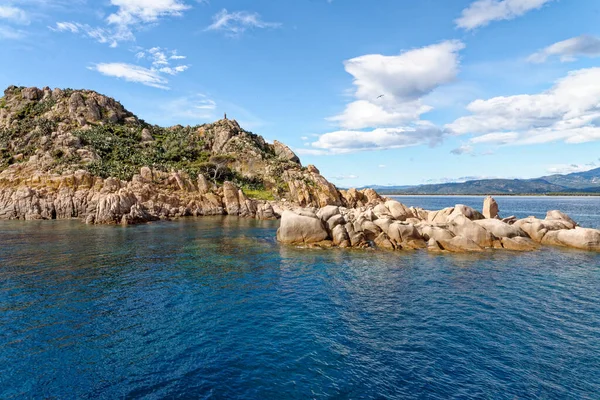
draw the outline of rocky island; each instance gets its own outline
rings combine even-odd
[[[340,191],[322,176],[317,168],[311,165],[304,167],[291,149],[278,141],[267,143],[262,137],[242,129],[235,120],[224,119],[211,124],[165,128],[149,124],[129,112],[118,101],[89,90],[30,88],[10,86],[0,100],[0,219],[80,219],[89,224],[129,224],[188,216],[229,215],[263,219],[282,218],[277,237],[281,243],[322,247],[381,248],[391,250],[425,249],[436,252],[480,252],[486,249],[535,250],[542,245],[564,246],[600,252],[600,231],[580,227],[569,217],[559,211],[550,211],[544,220],[531,217],[518,220],[513,217],[499,219],[497,203],[491,198],[486,199],[482,213],[462,205],[435,211],[407,207],[392,199],[382,197],[372,189]]]

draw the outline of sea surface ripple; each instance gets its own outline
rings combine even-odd
[[[598,399],[600,391],[600,254],[550,248],[527,254],[492,252],[480,255],[431,255],[425,252],[391,253],[380,251],[310,250],[278,245],[273,238],[278,223],[226,218],[191,219],[130,227],[90,227],[76,221],[0,222],[0,399],[43,398],[76,399],[159,398],[271,399],[340,398],[363,399],[400,398],[454,399],[471,398],[513,399],[517,398]]]

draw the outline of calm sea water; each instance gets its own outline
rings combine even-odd
[[[130,227],[90,227],[76,221],[0,222],[0,398],[114,399],[129,398],[303,399],[308,398],[501,398],[600,398],[600,254],[550,248],[531,254],[431,255],[425,252],[403,253],[342,250],[309,250],[277,245],[274,239],[277,223],[228,218],[200,218]],[[590,215],[590,224],[599,224],[597,200],[565,198],[573,215]],[[499,200],[501,208],[535,215],[540,206],[537,199]],[[405,200],[415,205],[444,201],[438,198]],[[467,199],[452,198],[452,203],[468,203]]]

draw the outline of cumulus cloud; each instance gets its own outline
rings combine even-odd
[[[320,155],[352,153],[362,151],[369,151],[401,148],[425,144],[434,145],[439,144],[442,139],[443,133],[440,129],[432,124],[422,122],[417,126],[393,128],[379,128],[368,131],[354,131],[344,130],[327,133],[320,136],[317,141],[312,143],[313,151],[300,151],[304,154]]]
[[[424,103],[423,98],[431,93],[440,86],[454,81],[459,71],[459,51],[465,47],[461,41],[445,41],[430,46],[406,51],[398,55],[390,56],[375,54],[367,55],[347,60],[344,64],[346,71],[354,77],[353,101],[348,104],[343,112],[327,119],[338,124],[341,129],[320,136],[318,140],[310,144],[313,152],[307,154],[335,154],[359,151],[390,149],[425,144],[435,145],[441,142],[444,132],[430,122],[421,120],[422,115],[432,110],[432,107]]]
[[[135,31],[151,24],[157,23],[162,19],[168,17],[177,17],[183,15],[183,12],[191,7],[180,0],[110,0],[110,5],[117,8],[116,12],[111,13],[106,19],[107,27],[94,27],[89,25],[76,22],[58,22],[54,27],[50,27],[51,30],[58,32],[67,32],[79,34],[94,39],[100,43],[108,43],[111,47],[115,47],[121,42],[135,40]]]
[[[126,81],[144,84],[144,85],[163,89],[168,89],[168,81],[157,71],[131,64],[123,63],[101,63],[89,68],[104,75],[126,80]]]
[[[245,11],[231,12],[228,12],[225,8],[213,16],[213,23],[204,30],[222,31],[231,36],[236,36],[240,35],[249,29],[262,28],[278,28],[282,24],[263,21],[258,13]]]
[[[328,119],[337,122],[344,129],[359,129],[371,127],[397,126],[417,119],[432,108],[422,103],[422,98],[441,85],[455,81],[459,68],[458,52],[465,47],[461,41],[446,41],[442,43],[407,51],[397,56],[367,55],[351,59],[344,63],[346,71],[354,77],[355,93],[356,100],[348,105],[343,113]]]
[[[552,88],[540,94],[497,97],[486,100],[476,100],[467,106],[472,115],[460,118],[445,127],[448,131],[457,135],[472,134],[471,143],[506,144],[531,144],[561,141],[568,143],[582,143],[600,140],[600,68],[590,68],[570,72],[567,76],[557,81]]]
[[[583,56],[592,57],[600,57],[600,38],[588,35],[582,35],[555,43],[531,55],[528,59],[530,62],[537,63],[542,63],[552,56],[558,56],[562,62],[567,62],[574,61],[579,57]]]
[[[491,21],[510,20],[519,17],[530,11],[540,8],[554,0],[476,0],[463,10],[461,16],[454,21],[458,27],[469,30],[488,25]]]

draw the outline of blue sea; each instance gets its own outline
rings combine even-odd
[[[278,223],[225,217],[193,218],[129,227],[88,226],[78,221],[0,221],[0,399],[153,399],[174,398],[231,399],[600,399],[600,254],[553,248],[526,254],[499,251],[474,255],[433,255],[426,252],[396,252],[356,250],[312,250],[279,245],[274,238]],[[600,198],[497,197],[503,216],[545,215],[545,210],[556,207],[569,213],[584,226],[600,227]],[[458,203],[481,207],[481,197],[402,197],[406,205],[440,208]]]

